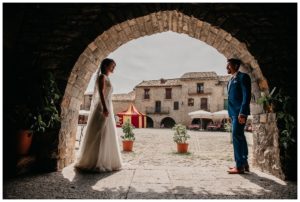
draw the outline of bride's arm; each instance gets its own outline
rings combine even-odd
[[[108,117],[106,116],[108,116],[108,112],[107,107],[105,102],[104,93],[106,87],[105,84],[105,80],[104,75],[100,75],[99,82],[99,90],[100,98],[103,108],[103,112],[104,116]]]

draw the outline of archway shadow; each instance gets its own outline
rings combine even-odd
[[[124,170],[112,172],[99,173],[87,172],[80,172],[72,168],[68,171],[75,172],[68,176],[62,172],[56,172],[44,174],[34,174],[18,177],[4,183],[3,190],[3,195],[4,199],[90,199],[297,199],[297,188],[296,183],[293,189],[289,188],[289,182],[285,185],[268,178],[264,177],[252,172],[241,176],[247,179],[251,182],[261,187],[263,189],[251,189],[242,186],[238,187],[231,187],[225,184],[215,185],[216,182],[212,183],[213,187],[199,186],[190,184],[174,186],[172,183],[166,184],[141,182],[141,184],[132,181],[135,170]]]
[[[15,178],[11,178],[9,181],[5,181],[3,185],[3,198],[6,199],[99,199],[125,199],[129,188],[122,185],[108,188],[104,188],[100,190],[97,190],[97,184],[103,182],[110,184],[110,180],[105,180],[123,171],[104,172],[100,173],[80,171],[73,169],[73,171],[71,179],[62,172],[42,173],[38,173],[19,176]]]
[[[287,181],[283,181],[275,177],[270,174],[262,173],[261,171],[261,175],[269,175],[269,177],[267,177],[261,176],[254,172],[249,172],[251,173],[247,173],[240,175],[243,177],[248,180],[252,183],[257,185],[265,190],[269,190],[270,192],[269,194],[265,194],[271,196],[272,194],[272,198],[279,198],[277,199],[283,198],[287,198],[287,195],[289,195],[288,199],[289,198],[297,199],[297,182]],[[287,193],[283,195],[282,193]]]
[[[117,187],[111,189],[105,188],[100,191],[99,191],[94,188],[93,187],[97,186],[97,182],[98,183],[105,180],[105,179],[110,177],[116,174],[121,171],[105,172],[101,173],[82,171],[76,170],[74,167],[75,173],[74,179],[70,183],[76,188],[74,189],[80,190],[81,194],[83,192],[90,193],[84,197],[88,198],[99,198],[99,197],[108,199],[115,198],[124,198],[127,192],[126,188],[121,186]]]

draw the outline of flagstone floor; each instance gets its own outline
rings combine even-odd
[[[259,171],[258,169],[251,167],[252,141],[252,134],[247,132],[247,137],[250,155],[249,158],[251,173],[240,175],[230,175],[226,172],[229,166],[234,165],[232,144],[230,144],[229,134],[221,132],[208,132],[188,131],[191,136],[188,154],[180,154],[176,153],[176,145],[172,140],[173,131],[166,129],[135,129],[136,139],[133,152],[122,152],[122,156],[124,164],[123,169],[117,172],[107,173],[84,173],[78,172],[74,169],[73,164],[65,168],[60,172],[55,172],[44,174],[35,174],[17,177],[4,183],[3,192],[3,198],[9,198],[22,199],[26,198],[45,199],[82,199],[86,198],[93,199],[238,199],[242,198],[257,199],[277,199],[281,198],[288,199],[297,199],[297,186],[295,182],[289,182],[280,180],[273,176]],[[118,132],[121,136],[122,132],[119,127]],[[80,132],[79,128],[78,137]]]

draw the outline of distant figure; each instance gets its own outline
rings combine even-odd
[[[75,167],[81,170],[86,170],[99,172],[119,170],[122,166],[121,154],[120,151],[117,134],[115,118],[113,113],[112,98],[112,86],[108,76],[113,73],[116,63],[111,59],[106,58],[102,62],[100,67],[97,73],[97,77],[96,82],[94,93],[94,108],[89,117],[88,120],[86,131],[83,142],[80,149],[80,154],[77,162]],[[99,74],[101,69],[101,76]]]
[[[232,75],[231,79],[228,84],[228,110],[229,116],[232,121],[232,133],[234,153],[234,158],[236,163],[236,167],[230,167],[228,171],[229,174],[241,174],[245,172],[245,171],[249,172],[248,157],[248,150],[247,143],[244,132],[244,128],[246,123],[247,117],[250,113],[251,86],[251,80],[248,74],[243,73],[238,71],[241,63],[241,61],[237,59],[228,59],[227,70],[228,74]]]

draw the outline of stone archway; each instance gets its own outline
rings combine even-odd
[[[113,26],[101,34],[91,43],[87,47],[79,57],[71,72],[61,106],[61,118],[62,118],[58,149],[59,150],[58,169],[61,169],[74,161],[75,156],[74,152],[78,113],[83,94],[93,73],[95,72],[101,60],[105,58],[108,54],[129,41],[144,36],[167,31],[171,31],[184,34],[202,41],[213,47],[226,57],[239,57],[244,63],[240,70],[248,73],[252,80],[252,89],[254,100],[260,96],[260,92],[268,92],[268,84],[262,73],[260,68],[256,60],[247,49],[246,45],[240,42],[229,33],[206,22],[200,20],[192,16],[188,16],[175,10],[169,10],[155,13],[129,20]],[[278,136],[278,132],[275,119],[274,114],[264,114],[262,107],[252,102],[251,112],[254,116],[254,163],[275,175],[281,177],[282,173],[279,159]]]
[[[147,119],[147,128],[153,128],[154,124],[154,122],[152,118],[148,116],[146,117]]]
[[[172,128],[176,123],[174,119],[170,117],[166,117],[162,119],[160,125],[162,128]]]

